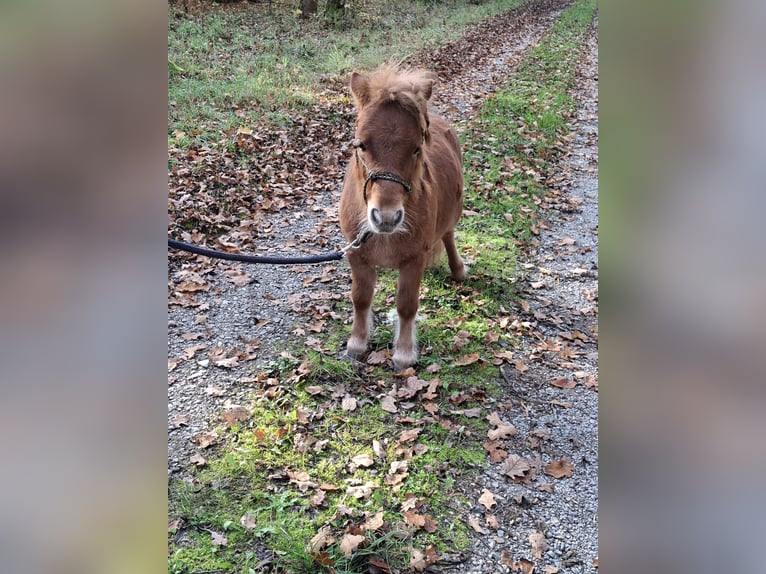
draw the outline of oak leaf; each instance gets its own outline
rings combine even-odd
[[[512,453],[506,460],[501,469],[501,473],[513,479],[523,477],[525,473],[529,471],[531,467],[525,459]]]

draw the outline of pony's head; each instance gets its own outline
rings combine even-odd
[[[351,79],[351,89],[357,113],[355,148],[355,159],[358,175],[363,181],[361,190],[365,201],[367,226],[372,232],[387,234],[406,231],[406,210],[412,195],[420,191],[423,168],[429,140],[427,103],[437,76],[427,71],[398,72],[394,66],[386,66],[368,76],[353,72]]]

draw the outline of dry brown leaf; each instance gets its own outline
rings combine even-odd
[[[418,513],[414,511],[404,511],[403,514],[406,523],[417,528],[420,528],[424,526],[426,521],[425,516]]]
[[[388,351],[371,351],[367,358],[366,363],[372,365],[382,365],[386,363],[388,359]]]
[[[409,429],[402,432],[399,437],[398,441],[401,443],[414,441],[420,433],[422,429],[418,428]]]
[[[314,496],[311,497],[310,502],[313,506],[321,506],[324,502],[326,498],[326,492],[320,489],[316,492]]]
[[[468,525],[475,531],[481,534],[486,534],[485,529],[481,525],[478,518],[474,516],[469,516],[467,520]]]
[[[523,477],[525,473],[529,471],[531,467],[529,463],[523,458],[512,453],[506,460],[501,469],[501,473],[513,479]]]
[[[492,492],[487,489],[483,489],[482,493],[478,500],[478,502],[484,506],[489,510],[490,510],[492,506],[496,504],[495,496]]]
[[[368,482],[362,485],[350,486],[346,488],[346,494],[355,498],[358,499],[368,498],[372,493],[373,489],[377,488],[377,485],[371,482]]]
[[[218,434],[214,431],[206,431],[208,432],[201,433],[195,436],[194,439],[198,444],[202,448],[206,448],[215,443],[218,438]]]
[[[488,441],[483,444],[484,448],[489,452],[490,462],[495,463],[501,462],[507,458],[508,454],[506,451],[502,449],[499,440],[495,440],[493,441]]]
[[[574,469],[574,466],[567,459],[561,459],[545,465],[544,470],[545,473],[558,479],[565,477],[571,477]]]
[[[559,572],[559,568],[555,566],[549,565],[545,566],[540,570],[546,574],[556,574]]]
[[[246,530],[250,530],[256,528],[257,524],[256,518],[250,512],[246,512],[240,519],[240,523]]]
[[[382,527],[384,522],[383,516],[385,511],[381,510],[369,518],[362,524],[361,529],[369,531],[375,531]]]
[[[227,422],[229,426],[232,426],[239,422],[246,420],[250,415],[248,411],[245,407],[238,405],[232,405],[223,412],[221,416]]]
[[[188,425],[190,418],[190,414],[185,414],[181,415],[177,415],[170,419],[171,428],[174,429],[178,428],[183,425]]]
[[[341,406],[343,410],[350,411],[354,411],[357,407],[357,402],[355,398],[347,394],[342,400]]]
[[[488,526],[495,530],[497,530],[500,528],[499,523],[497,519],[494,515],[488,513],[486,514],[485,515],[485,520]]]
[[[522,373],[527,371],[529,368],[524,362],[523,360],[519,359],[514,362],[514,366],[518,371]]]
[[[478,352],[464,355],[457,359],[454,363],[455,366],[465,366],[473,364],[479,361],[480,356]]]
[[[190,462],[194,464],[198,467],[202,467],[202,466],[206,465],[206,459],[201,455],[202,454],[196,453],[189,458]]]
[[[390,395],[385,395],[381,400],[381,409],[387,412],[392,413],[397,413],[398,409],[396,406],[394,397]]]
[[[228,542],[227,538],[223,534],[212,531],[211,534],[212,538],[210,543],[214,546],[227,546]]]
[[[529,535],[528,539],[531,546],[531,550],[534,557],[539,560],[542,559],[542,554],[547,550],[549,546],[547,540],[542,532],[536,532]]]
[[[357,455],[352,458],[352,462],[355,466],[368,467],[372,466],[375,463],[371,455],[364,453],[363,454]]]
[[[308,386],[305,388],[306,392],[313,396],[320,394],[325,390],[322,386],[315,385],[313,386]]]
[[[351,558],[353,551],[357,549],[367,538],[363,535],[358,535],[347,533],[343,537],[340,543],[339,548],[343,553],[346,558]]]
[[[550,384],[555,387],[563,389],[573,389],[576,385],[576,381],[565,378],[558,378],[551,381],[550,380]]]

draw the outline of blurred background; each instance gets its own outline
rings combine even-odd
[[[80,2],[10,2],[0,7],[0,235],[1,431],[0,552],[6,572],[155,572],[166,568],[166,372],[167,4],[148,1]],[[764,35],[766,5],[756,0],[718,2],[605,0],[599,7],[600,48],[601,414],[601,570],[627,572],[757,572],[765,533],[766,497],[763,484],[766,392],[763,385],[766,350],[766,261],[761,220],[766,198]]]

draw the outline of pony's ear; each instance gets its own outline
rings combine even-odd
[[[423,78],[419,83],[417,87],[417,91],[427,100],[431,98],[433,86],[437,83],[438,77],[435,73],[430,71],[423,74]]]
[[[350,85],[355,104],[358,110],[360,110],[368,103],[370,98],[369,89],[370,82],[368,77],[358,73],[359,72],[354,71],[351,76]]]

